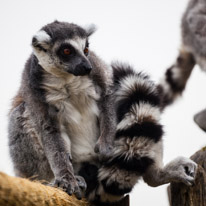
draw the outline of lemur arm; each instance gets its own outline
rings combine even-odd
[[[195,177],[197,169],[197,164],[195,163],[191,160],[187,158],[183,157],[178,157],[163,167],[156,159],[156,162],[148,168],[146,172],[143,176],[144,181],[149,185],[153,187],[155,187],[172,182],[182,182],[189,186],[193,184],[194,182]]]
[[[31,114],[35,119],[37,129],[40,133],[42,145],[44,149],[45,154],[49,162],[52,171],[53,171],[55,179],[54,184],[66,190],[67,193],[71,195],[74,192],[77,198],[81,198],[81,192],[78,184],[79,178],[74,176],[73,167],[71,161],[71,154],[66,150],[64,142],[61,136],[61,132],[56,118],[56,109],[44,104],[33,98],[31,99],[32,107],[29,107]]]
[[[181,95],[185,88],[188,80],[195,65],[195,61],[193,56],[192,54],[185,51],[181,50],[176,60],[176,61],[171,67],[167,69],[163,79],[159,84],[158,86],[160,93],[162,96],[162,101],[161,105],[162,109],[171,104],[175,101],[177,97]]]
[[[90,56],[89,59],[93,68],[95,68],[91,73],[92,80],[94,81],[95,85],[99,88],[100,92],[97,92],[101,94],[98,104],[100,112],[99,119],[100,131],[100,135],[97,141],[95,148],[94,147],[95,152],[99,153],[102,157],[111,155],[110,154],[113,146],[113,143],[116,131],[116,119],[115,108],[113,90],[113,76],[112,68],[106,64],[97,56],[92,52],[90,52]]]
[[[112,150],[113,146],[114,137],[116,132],[116,121],[115,114],[114,101],[114,97],[112,94],[112,90],[110,95],[109,93],[101,98],[101,102],[99,103],[101,112],[100,110],[99,124],[100,122],[100,136],[96,144],[95,148],[95,152],[100,153],[100,155],[105,156],[109,156]]]

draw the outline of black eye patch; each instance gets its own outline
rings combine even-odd
[[[59,58],[64,61],[68,61],[73,57],[75,56],[76,52],[73,46],[69,44],[65,43],[66,44],[63,44],[58,48],[56,53]]]
[[[89,48],[89,42],[90,41],[86,40],[86,44],[85,47]]]

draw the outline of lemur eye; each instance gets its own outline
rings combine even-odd
[[[70,55],[71,54],[71,50],[69,48],[65,48],[63,51],[65,55]]]
[[[84,50],[84,54],[87,55],[88,55],[89,51],[88,47],[87,46]]]

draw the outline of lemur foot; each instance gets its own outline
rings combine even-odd
[[[83,193],[86,189],[87,187],[87,185],[83,177],[81,176],[75,176],[76,179],[79,187]]]
[[[61,188],[70,195],[75,194],[75,196],[78,198],[76,199],[81,199],[82,197],[82,192],[84,192],[85,191],[87,186],[85,181],[83,177],[79,176],[75,176],[71,177],[71,175],[67,175],[67,174],[61,177],[57,178],[56,178],[54,183],[53,186],[59,187]]]
[[[187,158],[183,157],[178,157],[170,163],[167,167],[167,169],[170,174],[172,178],[171,182],[181,182],[189,186],[193,185],[195,180],[195,176],[197,171],[197,164],[191,160]]]

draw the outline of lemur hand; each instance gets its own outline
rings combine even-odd
[[[183,157],[178,157],[169,164],[166,168],[171,175],[172,177],[172,181],[175,181],[182,182],[187,185],[190,186],[194,183],[195,179],[195,177],[197,170],[197,164],[193,161],[187,158]]]
[[[82,197],[82,192],[85,191],[87,186],[85,181],[83,177],[79,176],[74,176],[68,173],[67,173],[60,177],[58,177],[56,178],[54,183],[53,186],[56,186],[61,188],[70,195],[75,194],[75,196],[78,198],[76,199],[81,199]]]
[[[103,157],[103,159],[108,157],[112,155],[111,154],[113,149],[113,143],[112,141],[108,141],[109,138],[104,138],[100,137],[97,142],[95,146],[94,151],[99,154],[102,159]]]

